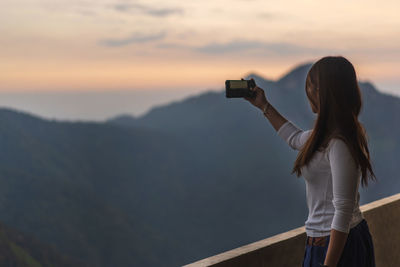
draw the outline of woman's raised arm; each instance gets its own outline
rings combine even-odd
[[[288,143],[290,147],[296,150],[300,150],[308,138],[312,131],[310,130],[304,131],[281,115],[269,102],[266,98],[264,90],[257,86],[251,89],[256,92],[256,96],[252,98],[248,97],[243,97],[247,100],[262,111],[278,134],[282,139]]]
[[[279,113],[269,102],[266,98],[264,90],[257,86],[254,86],[256,87],[250,89],[256,92],[256,96],[252,98],[248,97],[244,97],[244,98],[256,107],[260,109],[261,111],[265,112],[264,114],[270,122],[273,127],[277,132],[283,124],[288,121],[288,120]],[[255,81],[254,80],[253,77],[251,80]]]

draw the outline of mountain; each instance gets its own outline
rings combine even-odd
[[[145,115],[130,121],[126,117],[123,123],[116,118],[110,119],[108,123],[125,127],[140,127],[160,131],[178,136],[188,149],[192,167],[197,166],[186,183],[196,182],[188,187],[190,197],[185,204],[198,203],[193,214],[186,214],[188,220],[194,217],[199,220],[197,230],[199,234],[204,228],[211,234],[202,236],[202,240],[210,238],[209,244],[191,244],[196,247],[191,259],[182,257],[184,264],[237,247],[304,224],[307,217],[303,181],[289,174],[296,155],[278,136],[260,112],[242,99],[226,99],[223,91],[218,92],[208,92],[177,102],[153,109]],[[365,103],[360,118],[368,132],[371,154],[378,181],[360,190],[362,204],[400,192],[400,183],[396,169],[399,156],[400,98],[378,92],[371,83],[359,81]],[[267,97],[280,112],[303,129],[311,129],[316,117],[311,111],[304,89],[306,75],[312,64],[308,63],[297,67],[273,83],[257,75],[250,74],[245,79],[254,78],[258,86],[265,89]]]
[[[305,82],[305,76],[306,78],[307,74],[313,63],[311,62],[306,62],[308,63],[300,64],[296,67],[292,69],[287,73],[281,76],[276,82],[281,88],[295,88],[299,86],[298,82],[304,80]]]
[[[307,215],[304,181],[289,174],[296,155],[280,138],[261,113],[243,99],[227,99],[223,90],[219,92],[208,92],[166,105],[157,107],[141,117],[124,116],[111,119],[104,123],[45,120],[32,115],[7,109],[0,109],[0,221],[55,247],[58,251],[91,266],[178,266],[246,244],[303,225]],[[379,181],[360,191],[362,204],[400,191],[400,185],[396,178],[395,162],[399,157],[399,127],[400,99],[380,93],[368,82],[360,82],[365,103],[361,118],[369,134],[372,157]],[[311,111],[304,92],[305,75],[311,64],[304,64],[297,67],[276,81],[267,80],[256,74],[250,74],[261,88],[265,89],[268,98],[281,113],[304,129],[312,127],[315,116]]]
[[[227,132],[234,133],[235,140],[239,143],[238,135],[245,140],[256,140],[257,133],[262,132],[274,141],[264,140],[271,151],[273,143],[281,141],[267,121],[261,116],[260,112],[241,99],[225,99],[224,90],[220,92],[207,92],[184,100],[160,107],[155,108],[143,116],[130,121],[129,116],[125,116],[123,122],[117,117],[107,121],[112,124],[128,127],[136,126],[170,133],[179,136],[183,136],[183,141],[189,139],[184,136],[190,136],[190,144],[197,138],[202,150],[211,150],[215,153],[228,151],[237,144],[229,143]],[[400,133],[400,98],[380,92],[368,81],[359,81],[363,97],[363,108],[360,115],[360,119],[367,131],[373,164],[377,171],[377,177],[381,181],[366,189],[368,193],[362,193],[362,201],[369,202],[387,195],[397,193],[400,187],[400,183],[397,178],[396,168],[400,145],[399,139]],[[267,98],[285,117],[304,129],[311,129],[316,116],[311,111],[304,89],[306,74],[313,64],[307,63],[296,67],[276,81],[267,80],[258,75],[252,74],[248,75],[245,79],[254,78],[257,85],[265,90]],[[293,156],[294,152],[281,147],[284,158]]]
[[[178,142],[173,137],[142,129],[127,129],[99,123],[74,123],[43,120],[30,115],[10,110],[1,109],[0,117],[0,220],[49,244],[53,245],[64,254],[77,258],[92,266],[155,266],[161,264],[162,257],[156,256],[166,243],[175,244],[175,240],[165,240],[165,235],[156,228],[148,225],[148,220],[156,220],[147,206],[152,207],[161,198],[165,204],[171,203],[169,199],[162,199],[163,190],[168,190],[173,186],[176,172],[172,175],[168,167],[177,169],[175,152],[170,147]],[[171,176],[170,183],[160,182],[164,177],[159,175],[161,171],[166,175]],[[151,165],[154,160],[163,162],[157,165],[157,171],[153,170]],[[179,197],[179,188],[174,187],[175,196]],[[125,207],[129,207],[128,213]]]

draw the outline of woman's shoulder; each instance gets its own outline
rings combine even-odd
[[[330,138],[326,148],[326,151],[329,159],[329,155],[334,155],[335,157],[340,156],[338,157],[351,154],[351,151],[347,141],[345,137],[341,135],[335,135]]]
[[[347,141],[345,137],[342,134],[338,133],[334,133],[324,138],[320,146],[320,150],[322,150],[328,152],[334,147],[341,146],[347,146]]]
[[[333,164],[337,166],[346,166],[346,168],[358,169],[358,171],[362,171],[359,168],[359,164],[355,157],[351,147],[350,146],[346,139],[342,136],[335,136],[329,141],[329,145],[327,149],[326,156],[327,160],[329,161],[331,165]]]

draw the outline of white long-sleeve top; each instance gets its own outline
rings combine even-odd
[[[308,218],[305,223],[306,232],[308,236],[316,237],[329,235],[332,228],[339,231],[349,233],[350,228],[354,227],[364,218],[359,207],[359,200],[360,196],[358,191],[361,175],[361,171],[357,166],[346,144],[343,140],[336,138],[332,138],[325,149],[320,151],[316,151],[307,166],[303,166],[301,170],[306,184],[306,192],[307,204],[309,212]],[[303,131],[289,120],[278,129],[277,134],[286,141],[291,148],[298,150],[304,145],[313,130]]]

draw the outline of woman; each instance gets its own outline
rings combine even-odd
[[[358,118],[362,104],[361,95],[354,68],[348,60],[340,56],[330,56],[322,58],[312,65],[306,79],[305,89],[312,111],[318,115],[312,130],[304,131],[283,117],[267,100],[263,89],[256,87],[252,89],[257,95],[253,98],[244,97],[247,101],[262,110],[264,114],[281,137],[294,149],[299,150],[292,172],[298,176],[302,175],[305,179],[309,216],[305,223],[305,227],[307,235],[303,266],[356,267],[375,266],[374,251],[372,240],[367,223],[359,208],[359,194],[358,190],[360,179],[362,186],[368,185],[368,179],[376,180],[370,161],[366,133]]]

